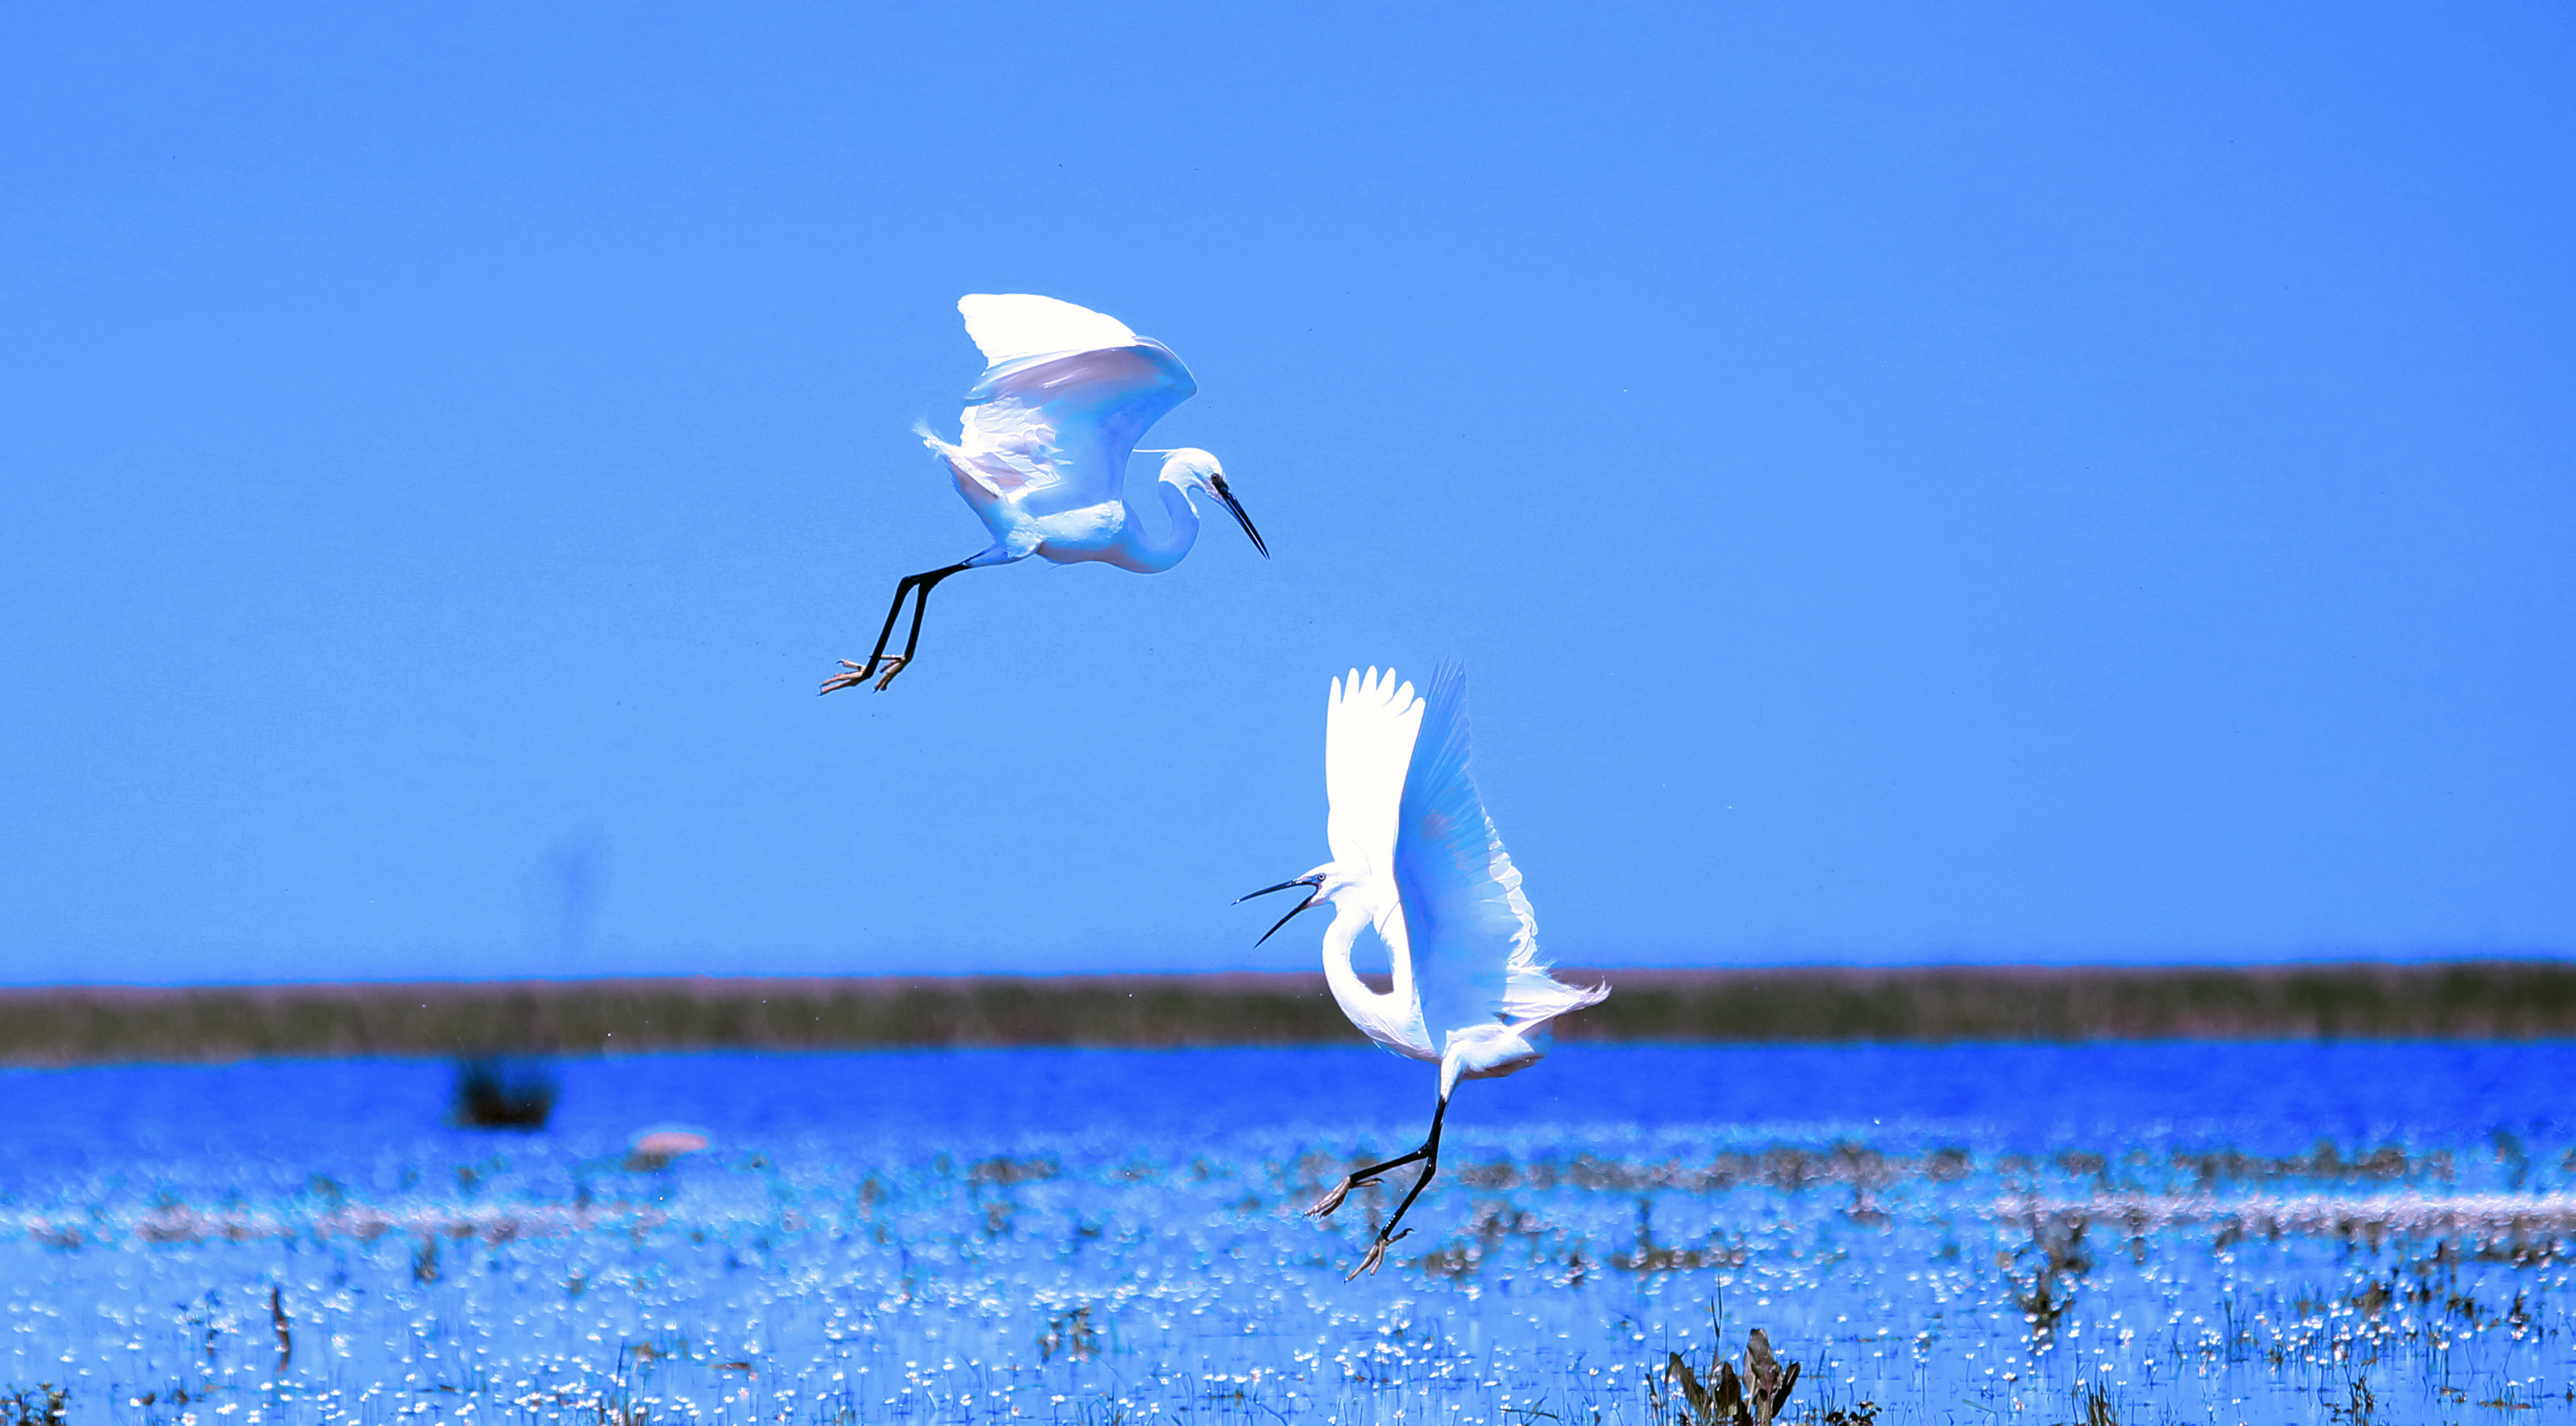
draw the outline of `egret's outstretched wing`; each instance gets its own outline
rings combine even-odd
[[[1373,882],[1371,902],[1390,909],[1395,904],[1394,862],[1398,817],[1407,765],[1414,748],[1423,706],[1409,683],[1399,685],[1394,671],[1371,669],[1364,675],[1356,669],[1333,683],[1327,714],[1326,776],[1329,805],[1327,834],[1333,861]]]
[[[991,364],[967,399],[959,443],[932,442],[964,475],[997,496],[1046,514],[1117,499],[1129,458],[1142,434],[1165,413],[1195,392],[1194,382],[1178,358],[1161,344],[1138,337],[1115,318],[1039,295],[977,295],[959,301],[970,334]]]
[[[1469,773],[1470,742],[1463,669],[1446,662],[1433,673],[1407,769],[1394,846],[1394,866],[1424,1022],[1436,1047],[1448,1032],[1480,1025],[1531,1026],[1604,997],[1606,989],[1577,987],[1554,980],[1538,950],[1531,905]]]
[[[1000,367],[1016,361],[1135,345],[1139,340],[1134,332],[1116,319],[1069,302],[1032,294],[970,294],[960,299],[958,306],[969,336],[984,354],[988,367]]]

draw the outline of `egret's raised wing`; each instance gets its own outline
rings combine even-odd
[[[1114,319],[1058,300],[1028,295],[970,295],[959,302],[970,333],[992,363],[967,399],[960,442],[951,455],[961,472],[998,496],[1044,514],[1118,499],[1128,459],[1142,435],[1157,419],[1196,391],[1191,375],[1167,347],[1136,335]],[[1096,344],[1067,348],[1068,341]]]
[[[1553,980],[1538,952],[1534,917],[1515,868],[1501,842],[1468,771],[1470,744],[1463,669],[1446,662],[1434,672],[1407,767],[1394,847],[1395,871],[1424,1024],[1435,1046],[1444,1046],[1448,1032],[1475,1026],[1543,1019],[1599,997]]]
[[[1032,294],[969,294],[957,303],[968,333],[992,367],[1033,358],[1135,345],[1139,340],[1134,332],[1116,319],[1069,302]]]
[[[1373,907],[1391,907],[1395,904],[1394,863],[1398,816],[1407,765],[1414,748],[1423,706],[1409,683],[1399,685],[1394,671],[1371,669],[1364,675],[1357,670],[1333,683],[1327,716],[1326,776],[1329,803],[1328,840],[1334,862],[1372,883]]]

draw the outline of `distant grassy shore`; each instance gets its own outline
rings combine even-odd
[[[221,1061],[265,1056],[442,1055],[506,1052],[589,1054],[728,1048],[779,1050],[1040,1045],[1153,1048],[1358,1042],[1317,974],[1155,976],[731,979],[697,978],[171,988],[72,987],[0,990],[0,1064],[24,1066],[143,1061]],[[1565,972],[1571,978],[1607,976],[1617,988],[1609,1001],[1560,1024],[1563,1040],[1691,1042],[2069,1040],[2180,1038],[2531,1038],[2576,1036],[2576,961],[2481,961],[2240,967],[2006,967],[1798,968]]]

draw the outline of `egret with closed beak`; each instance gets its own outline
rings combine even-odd
[[[960,493],[991,531],[992,544],[966,560],[902,578],[875,647],[865,664],[842,660],[842,672],[823,683],[823,694],[874,680],[880,692],[914,660],[929,592],[954,573],[1017,562],[1033,554],[1056,563],[1101,562],[1148,575],[1172,568],[1193,548],[1200,523],[1194,500],[1203,494],[1224,506],[1267,559],[1263,539],[1230,489],[1216,456],[1194,448],[1139,452],[1136,443],[1153,423],[1197,390],[1189,372],[1169,349],[1106,315],[1045,296],[974,294],[958,302],[968,333],[989,363],[979,383],[967,396],[960,437],[954,444],[922,429],[922,439],[941,459]],[[1157,492],[1164,516],[1161,533],[1149,530],[1123,492],[1129,459],[1136,454],[1163,455]],[[913,601],[910,627],[900,654],[885,652],[907,599]]]

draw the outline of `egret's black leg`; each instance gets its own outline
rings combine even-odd
[[[1307,1216],[1318,1218],[1328,1217],[1340,1207],[1352,1189],[1374,1183],[1381,1173],[1423,1159],[1426,1148],[1418,1148],[1405,1155],[1351,1172],[1333,1189],[1307,1211]]]
[[[897,621],[900,617],[905,603],[923,576],[916,574],[907,576],[900,580],[893,600],[868,663],[871,671],[881,657]],[[864,670],[859,676],[862,680],[869,675]]]
[[[1423,1160],[1423,1170],[1393,1215],[1379,1232],[1363,1260],[1350,1276],[1353,1280],[1363,1272],[1374,1273],[1380,1265],[1387,1248],[1411,1230],[1398,1231],[1398,1224],[1437,1171],[1437,1152],[1446,1103],[1445,1097],[1439,1101],[1428,1137],[1423,1147],[1410,1157]]]
[[[872,677],[905,603],[923,575],[907,575],[900,580],[879,637],[868,661],[864,666],[845,660],[839,661],[845,672],[826,681],[819,691],[823,694],[864,683]]]
[[[844,672],[826,681],[819,692],[826,693],[864,683],[876,675],[881,663],[888,664],[877,686],[882,691],[910,660],[918,638],[927,593],[938,581],[972,566],[970,562],[962,562],[940,569],[907,576],[900,580],[887,616],[869,660],[863,665],[841,660]],[[888,661],[884,651],[908,597],[915,600],[914,614],[904,652]]]
[[[909,664],[913,656],[926,608],[928,595],[941,580],[969,566],[963,563],[920,576],[915,593],[914,612],[903,653],[896,658],[895,667],[887,671],[886,681],[890,681],[894,672]]]

